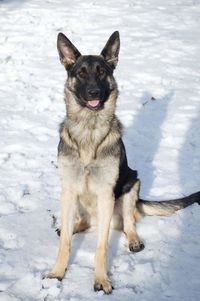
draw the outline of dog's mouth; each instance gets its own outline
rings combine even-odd
[[[91,100],[87,100],[86,103],[87,107],[91,109],[95,109],[99,108],[101,103],[100,99],[93,99]]]

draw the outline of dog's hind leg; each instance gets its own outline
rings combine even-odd
[[[81,220],[74,224],[73,234],[74,234],[85,231],[86,230],[91,227],[90,226],[90,225],[86,219],[81,219]],[[58,229],[56,229],[57,234],[59,237],[61,233],[61,229],[59,227]]]
[[[70,252],[71,242],[72,235],[74,227],[74,221],[76,206],[76,202],[77,198],[75,193],[70,189],[66,189],[62,192],[61,197],[61,226],[60,237],[59,250],[56,262],[53,269],[47,276],[49,278],[56,278],[60,280],[64,277],[65,271],[66,270]]]
[[[126,192],[121,198],[122,198],[122,206],[123,226],[123,230],[127,237],[130,251],[134,252],[138,252],[144,249],[144,245],[140,240],[138,237],[135,226],[137,218],[137,214],[136,203],[138,199],[138,195],[140,182],[138,180],[127,194]]]
[[[83,219],[79,221],[80,222],[75,223],[74,227],[73,234],[85,231],[86,230],[91,227],[90,226],[90,225],[87,220]]]

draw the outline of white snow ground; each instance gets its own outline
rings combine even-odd
[[[61,30],[75,43],[82,53],[99,53],[111,33],[115,30],[119,30],[121,35],[121,45],[120,60],[116,73],[121,93],[118,104],[118,114],[125,126],[124,138],[127,149],[130,165],[138,170],[142,182],[141,197],[148,199],[163,199],[174,198],[200,190],[200,78],[199,74],[200,66],[200,0],[171,0],[167,1],[151,0],[68,1],[60,0],[0,0],[0,62],[1,66],[0,81],[0,164],[0,301],[63,300],[130,300],[139,301],[167,300],[198,301],[200,296],[200,207],[196,204],[170,217],[146,217],[138,225],[138,231],[146,246],[145,250],[137,254],[130,254],[124,235],[111,230],[109,256],[109,272],[115,287],[112,295],[108,296],[93,292],[94,264],[94,254],[96,242],[96,230],[92,229],[86,233],[74,235],[70,265],[63,282],[42,278],[52,267],[57,254],[58,238],[54,231],[52,215],[57,215],[59,211],[59,196],[60,190],[56,164],[58,136],[58,126],[65,113],[62,93],[65,72],[59,62],[56,47],[56,35]]]

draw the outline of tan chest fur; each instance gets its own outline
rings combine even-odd
[[[118,175],[118,160],[113,161],[111,158],[101,159],[95,159],[86,165],[82,162],[83,158],[80,160],[70,160],[66,157],[59,157],[59,168],[62,185],[63,189],[71,189],[77,195],[79,206],[79,211],[82,211],[84,214],[84,210],[91,215],[96,213],[96,203],[98,195],[104,190],[113,189]]]

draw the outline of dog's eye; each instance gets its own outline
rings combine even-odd
[[[83,71],[79,71],[78,74],[79,77],[83,78],[85,75],[85,73]]]
[[[84,78],[86,76],[86,72],[85,72],[81,70],[81,71],[78,72],[78,76],[81,78]]]
[[[105,73],[104,69],[102,68],[98,65],[96,67],[96,71],[99,76],[103,76]]]
[[[82,69],[78,71],[78,75],[80,78],[84,78],[86,76],[87,72],[86,68],[83,67]]]

